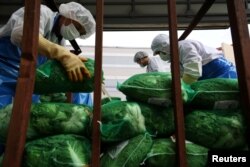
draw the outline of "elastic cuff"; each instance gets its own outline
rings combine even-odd
[[[193,83],[197,81],[197,78],[194,77],[188,74],[184,74],[182,78],[182,79],[185,83],[189,84]]]

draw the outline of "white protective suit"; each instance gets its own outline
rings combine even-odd
[[[181,75],[187,74],[197,79],[201,77],[202,75],[202,67],[207,64],[216,59],[223,57],[223,53],[215,48],[208,47],[202,44],[201,42],[192,40],[183,40],[178,42],[179,49],[179,53],[181,69]],[[170,53],[170,49],[169,38],[167,35],[163,34],[159,34],[153,39],[151,47],[155,56],[158,52],[163,60],[167,61],[171,58]],[[162,53],[160,52],[164,52],[164,54]]]
[[[19,70],[19,65],[21,57],[21,53],[20,46],[22,41],[24,14],[24,8],[20,8],[20,9],[13,13],[9,20],[4,26],[0,28],[0,108],[6,105],[11,102],[15,92],[16,80],[18,76]],[[66,17],[77,21],[85,28],[86,34],[78,37],[84,39],[92,35],[95,31],[95,21],[93,17],[90,12],[81,5],[75,2],[71,2],[66,4],[61,4],[59,8],[60,14]],[[46,5],[41,5],[40,12],[40,18],[39,33],[45,38],[50,41],[61,45],[65,43],[65,40],[61,37],[60,39],[53,30],[54,25],[58,19],[58,13],[51,11]],[[82,104],[83,101],[80,99],[86,99],[84,93],[75,93],[73,99],[75,99],[75,102]],[[47,58],[44,56],[38,56],[37,66],[45,62]],[[37,96],[33,96],[33,102],[37,102],[38,100]],[[88,97],[91,98],[90,94],[87,94]]]
[[[149,57],[149,61],[147,67],[147,72],[167,72],[166,66],[163,61],[162,61],[160,57]]]
[[[135,54],[134,58],[134,62],[140,64],[141,67],[143,67],[147,66],[146,71],[149,72],[166,72],[167,70],[167,63],[163,62],[160,57],[149,57],[149,54],[147,52],[143,51],[139,51]],[[148,60],[147,65],[143,63],[141,63],[141,60],[143,60],[143,58],[148,58]]]

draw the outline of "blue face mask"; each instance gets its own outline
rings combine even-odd
[[[76,38],[80,37],[80,33],[78,31],[75,27],[73,23],[70,24],[66,26],[64,25],[62,25],[61,30],[61,32],[60,30],[62,36],[66,39],[68,40],[72,40]]]

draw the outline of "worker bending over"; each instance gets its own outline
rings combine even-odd
[[[202,44],[201,42],[192,40],[180,40],[178,44],[181,75],[184,82],[189,84],[200,80],[212,78],[237,78],[237,72],[235,66],[225,58],[223,52],[218,50],[219,49],[209,47]],[[153,40],[151,46],[154,55],[160,55],[161,59],[165,61],[170,61],[171,58],[169,37],[164,34],[158,34]]]
[[[142,68],[146,67],[146,72],[167,72],[166,67],[164,67],[164,64],[162,60],[158,57],[149,57],[148,53],[143,51],[138,51],[134,56],[134,62],[139,64]]]
[[[39,38],[38,45],[38,51],[39,55],[37,59],[37,66],[45,62],[48,58],[58,60],[65,69],[70,80],[76,82],[81,81],[85,78],[89,78],[90,74],[83,62],[87,61],[87,58],[81,56],[77,56],[61,45],[65,45],[65,40],[72,40],[76,38],[86,39],[94,33],[95,29],[95,20],[89,11],[81,5],[75,2],[71,2],[66,4],[61,4],[59,7],[59,13],[51,11],[47,6],[41,4],[40,13]],[[20,48],[23,35],[24,7],[14,12],[6,24],[0,28],[0,108],[12,102],[14,96],[17,78],[18,77],[21,55],[21,48]],[[79,93],[75,93],[73,98],[76,103],[85,103],[81,99],[91,98],[90,94]],[[39,97],[33,94],[32,101],[38,103]]]

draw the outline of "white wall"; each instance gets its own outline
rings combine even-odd
[[[152,52],[150,48],[142,48],[120,47],[104,47],[103,50],[103,59],[102,68],[104,72],[105,84],[106,88],[110,95],[111,96],[117,96],[123,98],[121,99],[125,99],[125,95],[123,93],[116,89],[117,83],[117,82],[121,83],[130,77],[135,74],[142,73],[146,72],[146,68],[141,68],[138,64],[134,63],[133,58],[135,53],[141,50],[148,52],[152,57]],[[81,46],[82,51],[81,55],[85,56],[89,58],[95,59],[94,54],[95,50],[94,46]],[[169,67],[169,64],[166,65]]]

